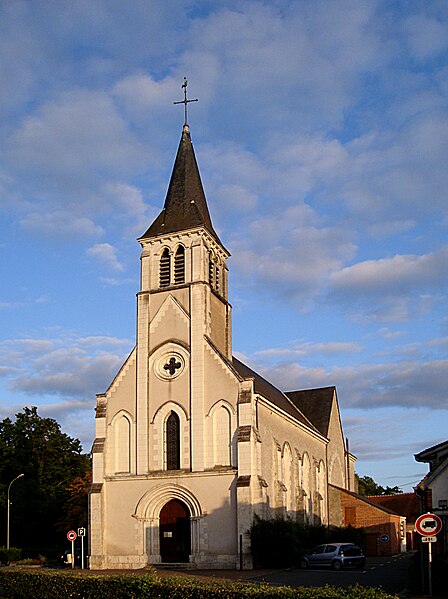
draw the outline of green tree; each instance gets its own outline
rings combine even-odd
[[[72,495],[71,487],[77,478],[85,478],[90,470],[90,457],[82,452],[81,442],[64,433],[55,419],[39,417],[36,407],[25,407],[21,413],[16,414],[15,422],[8,418],[0,422],[0,508],[5,522],[6,518],[6,496],[8,484],[20,473],[26,475],[15,483],[11,496],[11,527],[10,544],[26,548],[55,549],[64,542],[57,524],[66,521]],[[81,517],[84,525],[85,516]]]
[[[363,496],[376,495],[390,495],[402,493],[402,490],[398,486],[390,487],[388,486],[384,487],[375,482],[373,478],[369,476],[365,476],[361,477],[356,474],[356,478],[358,482],[358,493]]]

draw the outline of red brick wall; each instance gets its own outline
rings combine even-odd
[[[351,495],[342,491],[340,494],[340,499],[343,517],[343,525],[346,526],[350,525],[356,528],[364,528],[366,535],[366,553],[371,556],[378,555],[392,555],[400,552],[400,516],[387,513],[381,509]],[[389,538],[389,542],[383,542],[379,539],[386,534]]]

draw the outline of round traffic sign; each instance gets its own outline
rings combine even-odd
[[[77,535],[75,531],[72,530],[67,533],[67,539],[70,541],[75,541],[77,537]]]
[[[388,543],[390,539],[389,535],[385,534],[384,534],[380,536],[380,541],[384,543]]]
[[[433,536],[437,535],[440,531],[442,527],[442,522],[439,516],[431,513],[427,513],[419,516],[415,523],[415,528],[417,532],[421,535],[426,537]]]

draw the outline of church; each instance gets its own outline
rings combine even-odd
[[[232,355],[232,315],[229,297],[227,261],[230,255],[214,229],[201,180],[186,118],[162,212],[138,240],[141,246],[141,287],[137,295],[136,345],[105,393],[96,396],[96,434],[92,449],[93,477],[90,498],[90,565],[91,569],[144,568],[147,564],[188,563],[197,568],[252,568],[249,531],[255,515],[265,518],[281,517],[312,524],[342,524],[331,506],[331,488],[354,490],[354,458],[344,440],[335,387],[283,392]]]

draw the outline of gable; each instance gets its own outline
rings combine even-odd
[[[315,426],[290,399],[287,395],[279,390],[271,383],[233,356],[233,365],[242,378],[254,378],[254,392],[264,397],[292,417],[309,428],[316,432],[320,432]]]
[[[328,437],[329,428],[334,396],[335,392],[335,386],[330,387],[295,391],[285,392],[287,396],[293,403],[313,424],[324,436]]]
[[[161,343],[170,338],[179,340],[187,344],[189,343],[189,326],[190,318],[186,312],[173,295],[169,294],[157,311],[151,320],[150,325],[150,333],[152,337],[152,345],[156,346]]]

